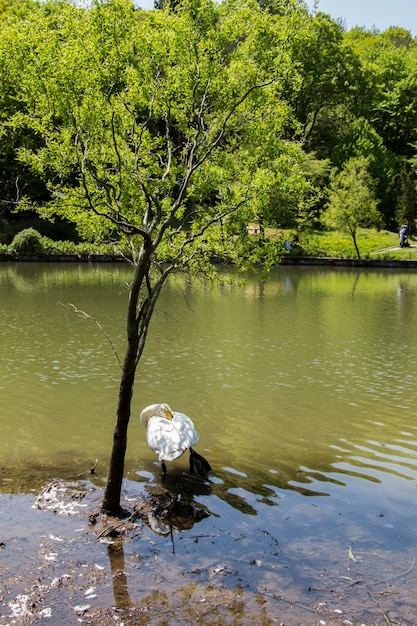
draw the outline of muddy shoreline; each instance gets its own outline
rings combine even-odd
[[[288,543],[284,545],[267,531],[253,526],[245,532],[238,528],[233,532],[223,530],[221,520],[205,519],[186,530],[180,530],[172,525],[169,533],[157,534],[147,521],[147,500],[125,492],[125,505],[131,509],[140,502],[146,513],[127,523],[98,515],[102,492],[102,488],[87,481],[56,481],[45,486],[38,494],[2,496],[0,522],[1,541],[0,558],[0,625],[38,623],[83,624],[206,624],[259,625],[280,624],[288,626],[310,625],[389,624],[412,625],[415,614],[415,557],[411,554],[398,555],[395,562],[382,546],[368,545],[366,550],[338,545],[330,535],[325,539],[313,536],[304,545]],[[262,547],[253,555],[250,546],[251,534],[255,534]],[[315,516],[317,511],[310,507],[310,515]]]

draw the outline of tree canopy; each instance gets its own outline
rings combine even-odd
[[[111,237],[117,229],[92,210],[86,211],[84,193],[88,188],[93,206],[100,195],[101,209],[109,215],[114,210],[135,221],[149,202],[171,197],[178,186],[175,171],[193,137],[208,144],[217,132],[218,141],[194,176],[183,203],[184,225],[196,204],[219,209],[245,199],[244,209],[226,224],[232,230],[252,220],[276,227],[308,227],[307,215],[317,217],[324,208],[330,177],[317,177],[305,167],[317,160],[341,170],[347,160],[361,156],[368,159],[385,227],[394,228],[406,218],[412,228],[416,210],[408,202],[415,188],[417,43],[408,31],[393,27],[382,33],[357,29],[347,32],[326,14],[310,15],[302,0],[204,2],[200,0],[159,3],[159,10],[144,11],[123,0],[97,1],[85,9],[63,1],[42,3],[15,0],[2,4],[0,123],[2,141],[0,149],[1,214],[9,218],[17,205],[21,210],[37,210],[45,217],[58,216],[76,224],[82,238],[95,241]],[[235,103],[233,120],[218,115],[225,104]],[[219,127],[224,122],[229,132],[227,142]],[[251,90],[244,102],[237,102],[247,88]],[[170,157],[160,155],[170,142]],[[123,163],[123,178],[113,174]],[[252,193],[245,196],[250,180]],[[166,170],[162,185],[159,180]]]

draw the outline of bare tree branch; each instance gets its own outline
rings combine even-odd
[[[88,314],[84,311],[78,308],[74,304],[70,303],[66,305],[61,302],[58,303],[62,306],[66,306],[74,310],[74,312],[80,314],[87,319],[92,320],[99,328],[108,341],[117,360],[120,367],[122,368],[122,363],[120,359],[112,341],[110,337],[99,322],[92,316]]]
[[[277,81],[279,77],[274,77],[266,81],[252,85],[237,99],[224,118],[219,130],[214,138],[208,146],[206,146],[208,131],[205,127],[204,117],[204,113],[210,85],[210,79],[206,84],[205,89],[201,97],[199,109],[197,116],[197,126],[198,130],[190,146],[186,160],[185,167],[185,172],[182,178],[177,195],[172,205],[172,208],[161,227],[155,242],[155,247],[158,245],[166,230],[172,222],[172,218],[174,217],[184,200],[192,176],[214,152],[221,142],[225,135],[230,121],[233,115],[253,91],[263,88]],[[201,156],[196,155],[199,149],[201,149]],[[203,139],[199,141],[200,136],[203,135]]]
[[[115,211],[110,198],[109,201],[111,213],[108,211],[101,211],[97,208],[97,204],[92,198],[86,177],[86,170],[98,184],[102,185],[106,189],[106,193],[109,194],[109,190],[112,186],[108,184],[96,175],[91,165],[88,161],[87,157],[88,149],[87,151],[88,138],[86,142],[82,139],[80,129],[77,129],[75,144],[81,178],[81,182],[88,205],[91,211],[95,214],[106,219],[111,222],[127,235],[137,234],[150,241],[151,241],[150,235],[147,231],[132,224],[122,216],[119,210]]]

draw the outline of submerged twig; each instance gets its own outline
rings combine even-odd
[[[65,305],[61,302],[57,302],[63,306],[68,306],[73,309],[75,313],[79,313],[87,319],[92,320],[99,328],[106,338],[109,343],[116,358],[118,362],[120,367],[122,367],[122,363],[114,346],[113,342],[108,334],[104,329],[98,320],[84,311],[78,308],[74,304],[70,303]]]
[[[402,577],[407,575],[412,571],[414,567],[416,562],[416,558],[414,554],[412,560],[410,567],[409,565],[409,567],[406,571],[399,574],[394,575],[384,579],[382,579],[373,583],[370,584],[372,585],[376,585],[383,584]]]
[[[301,604],[295,601],[286,599],[285,597],[276,595],[275,593],[269,594],[268,593],[263,595],[271,595],[274,599],[279,601],[283,601],[292,606],[295,606],[302,609],[312,613],[317,614],[316,610]]]

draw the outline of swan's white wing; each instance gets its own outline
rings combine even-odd
[[[196,444],[198,442],[199,436],[196,430],[192,421],[189,417],[182,413],[174,412],[173,417],[171,421],[174,427],[177,431],[178,435],[182,442],[182,446],[183,450],[185,450]]]
[[[181,456],[184,452],[198,441],[198,435],[191,420],[186,415],[179,413],[175,413],[171,420],[159,417],[153,417],[149,422],[147,430],[147,440],[150,447],[158,456],[160,461],[171,461]]]

